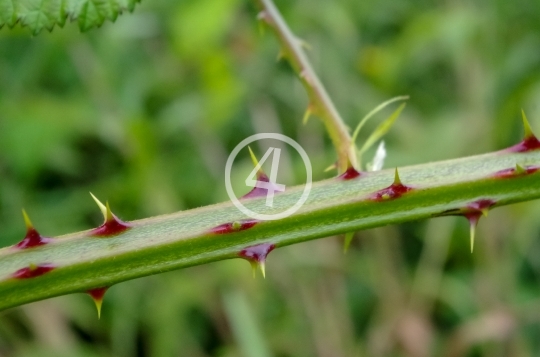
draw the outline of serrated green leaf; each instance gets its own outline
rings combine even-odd
[[[134,7],[138,0],[0,0],[0,29],[5,25],[12,27],[19,21],[22,27],[27,26],[35,36],[44,29],[52,30],[57,25],[63,27],[67,19],[78,22],[80,30],[85,31],[95,27],[101,26],[106,20],[115,21],[118,15],[126,11],[133,11]]]
[[[15,25],[18,19],[17,14],[15,0],[0,0],[0,28],[6,24],[11,27]]]
[[[32,31],[35,35],[45,28],[51,31],[54,27],[63,16],[62,1],[60,0],[21,0],[21,7],[20,5],[21,12],[20,21],[23,26],[28,26]]]

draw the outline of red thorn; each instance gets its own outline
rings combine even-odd
[[[475,201],[467,205],[465,209],[465,215],[475,213],[486,215],[487,210],[491,208],[496,202],[494,200],[488,199],[482,199]]]
[[[16,279],[27,279],[37,277],[45,274],[51,271],[56,268],[53,264],[47,263],[42,264],[38,265],[31,264],[27,267],[22,268],[13,273],[12,277]]]
[[[505,151],[510,152],[526,152],[535,150],[540,149],[540,141],[534,136],[526,138],[524,140],[517,144],[505,150]]]
[[[275,248],[275,244],[269,243],[263,243],[248,247],[240,251],[239,256],[245,259],[253,261],[260,263],[266,260],[268,254]]]
[[[98,320],[100,317],[102,304],[104,295],[108,289],[110,287],[99,287],[101,288],[97,288],[89,290],[86,292],[90,295],[94,302],[96,306],[98,314]]]
[[[464,214],[464,217],[468,219],[471,224],[472,225],[476,226],[477,225],[479,220],[482,215],[482,213],[480,212],[473,212],[475,213],[470,213]]]
[[[511,152],[525,152],[540,149],[540,142],[533,133],[524,111],[522,109],[522,117],[524,129],[524,139],[519,143],[505,150]]]
[[[531,174],[539,170],[540,170],[540,166],[527,166],[523,167],[519,166],[515,166],[517,167],[505,169],[498,171],[494,174],[493,173],[493,177],[498,178],[508,178],[517,177],[525,175]]]
[[[394,182],[388,187],[383,189],[376,192],[372,195],[371,199],[377,201],[382,201],[395,199],[400,197],[404,194],[414,189],[413,188],[405,185],[401,182],[397,169],[396,168]]]
[[[395,199],[400,197],[404,194],[412,190],[412,188],[404,185],[402,184],[397,184],[399,185],[392,184],[392,185],[375,193],[372,198],[373,200],[380,201]]]
[[[246,230],[256,225],[259,221],[251,219],[226,223],[217,226],[211,229],[211,232],[215,234],[224,234],[236,232]]]
[[[108,202],[104,206],[91,192],[90,194],[97,204],[101,211],[104,217],[104,223],[100,226],[96,228],[91,231],[90,235],[97,237],[111,237],[117,235],[130,228],[131,228],[131,225],[121,220],[113,214],[111,210]]]
[[[110,287],[99,287],[101,288],[97,288],[89,290],[86,292],[95,300],[102,300],[104,295],[109,288]]]
[[[473,252],[475,235],[475,230],[480,218],[482,215],[487,216],[488,211],[496,202],[490,199],[480,199],[469,204],[460,211],[464,212],[461,214],[469,221],[470,227],[470,243],[471,253]]]
[[[51,242],[52,238],[42,237],[34,227],[27,214],[24,208],[22,212],[24,218],[25,224],[27,228],[26,236],[24,237],[22,241],[15,245],[16,248],[21,249],[25,249],[34,247],[46,244]]]
[[[108,219],[105,223],[98,227],[92,230],[90,235],[97,237],[111,237],[119,234],[131,228],[131,225],[121,220],[113,214],[110,219]]]
[[[26,249],[47,244],[51,242],[52,240],[51,238],[43,237],[38,233],[38,231],[33,228],[27,230],[26,236],[19,243],[15,245],[16,248],[21,249]]]
[[[268,195],[268,189],[255,186],[252,190],[240,198],[242,198],[242,199],[246,198],[265,197]],[[271,183],[268,177],[264,172],[260,171],[258,172],[257,173],[257,181],[270,183],[271,185],[275,187],[274,192],[277,193],[284,191],[280,189],[279,189]]]
[[[284,186],[280,187],[273,182],[271,182],[268,176],[264,172],[258,160],[253,152],[249,146],[248,147],[251,158],[256,169],[258,167],[256,175],[257,177],[257,183],[260,182],[268,183],[268,185],[262,185],[265,187],[259,187],[259,185],[255,185],[252,190],[243,196],[241,197],[244,198],[264,197],[268,196],[268,192],[271,187],[275,193],[284,192]]]
[[[463,216],[468,218],[469,215],[483,215],[487,216],[488,210],[497,203],[493,200],[489,199],[481,199],[467,204],[465,207],[452,209],[447,210],[441,213],[439,216],[445,216],[449,215],[456,216]]]
[[[251,264],[253,268],[254,274],[257,267],[261,267],[260,268],[264,278],[265,274],[265,265],[266,259],[269,253],[275,248],[275,244],[269,243],[262,243],[257,245],[251,246],[244,249],[239,252],[239,256],[247,260]]]
[[[359,171],[357,171],[354,167],[350,166],[344,173],[338,176],[338,179],[346,180],[350,180],[358,177],[362,175]]]

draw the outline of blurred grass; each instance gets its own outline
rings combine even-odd
[[[261,37],[252,3],[235,0],[165,1],[144,1],[134,14],[121,16],[117,22],[81,35],[74,24],[32,38],[27,30],[0,30],[0,246],[20,241],[24,228],[20,210],[24,206],[42,234],[57,235],[89,228],[100,222],[99,214],[87,191],[109,200],[120,218],[131,220],[227,200],[223,182],[224,165],[228,154],[240,140],[256,132],[275,131],[293,137],[308,151],[316,180],[330,176],[322,172],[335,158],[321,124],[313,118],[305,128],[300,123],[308,99],[286,62],[276,62],[277,42],[268,31]],[[537,356],[540,352],[540,203],[533,202],[497,209],[480,223],[475,254],[468,254],[468,227],[464,219],[444,218],[359,232],[348,255],[341,255],[341,238],[329,238],[280,249],[269,255],[266,280],[251,278],[251,270],[245,261],[226,261],[128,282],[112,287],[106,296],[101,320],[97,320],[91,300],[82,294],[57,298],[5,311],[0,316],[0,356],[18,357],[59,356],[277,356]],[[540,3],[532,0],[482,2],[285,0],[276,2],[295,32],[311,44],[310,58],[350,128],[378,103],[397,95],[411,95],[407,108],[387,137],[387,168],[481,153],[510,145],[520,139],[519,109],[524,107],[534,128],[540,133]],[[301,183],[301,165],[291,156],[290,175]],[[248,157],[239,165],[249,171]]]

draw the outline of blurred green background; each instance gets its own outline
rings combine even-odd
[[[287,63],[275,61],[279,45],[269,31],[260,33],[253,4],[246,0],[144,1],[135,12],[82,35],[74,24],[32,38],[26,29],[0,30],[0,246],[12,245],[25,235],[20,209],[25,206],[39,231],[50,237],[97,226],[102,220],[87,191],[109,201],[120,218],[132,220],[228,200],[223,184],[224,166],[229,152],[244,138],[256,132],[281,132],[297,140],[308,151],[317,181],[333,175],[323,171],[336,157],[319,119],[300,125],[307,102],[306,94]],[[0,312],[0,357],[112,356],[119,357],[215,356],[274,357],[319,356],[539,356],[540,347],[540,201],[496,209],[480,223],[475,253],[469,254],[467,221],[451,217],[358,232],[348,255],[342,255],[342,237],[332,237],[279,249],[269,256],[266,280],[252,278],[248,263],[239,259],[214,263],[127,282],[111,288],[105,298],[101,320],[97,319],[92,300],[83,294],[56,298]],[[525,108],[534,129],[540,134],[540,2],[533,0],[502,1],[284,0],[276,2],[295,32],[311,45],[310,58],[345,120],[352,128],[371,108],[395,95],[411,95],[407,108],[387,137],[387,168],[489,152],[515,143],[521,138],[520,109]],[[249,158],[240,156],[239,163],[249,170]],[[297,161],[292,159],[291,170],[297,171]]]

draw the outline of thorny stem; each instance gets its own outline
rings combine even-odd
[[[129,228],[109,237],[94,234],[96,229],[54,238],[46,244],[23,249],[14,246],[0,249],[0,310],[10,307],[55,296],[107,287],[130,279],[219,260],[248,256],[249,247],[268,247],[264,254],[271,249],[305,241],[362,229],[451,214],[475,214],[474,203],[489,201],[498,206],[540,198],[540,150],[517,152],[508,150],[484,155],[454,160],[400,168],[399,172],[400,182],[396,184],[394,170],[371,172],[351,180],[335,178],[319,182],[313,185],[309,198],[299,211],[286,218],[272,221],[250,221],[229,202],[141,220],[128,222]],[[248,199],[244,203],[251,210],[270,214],[282,211],[296,202],[304,187],[296,187],[275,197],[273,209],[265,207],[265,197]],[[260,259],[249,262],[265,263]]]
[[[319,79],[312,67],[303,49],[303,43],[292,32],[277,9],[272,0],[257,0],[262,9],[259,15],[259,19],[267,24],[275,33],[282,45],[281,55],[289,60],[290,64],[299,76],[308,94],[309,102],[306,115],[313,114],[318,115],[324,123],[338,154],[337,168],[339,173],[345,172],[350,166],[357,167],[357,161],[353,143],[348,129],[329,96],[324,86]]]

